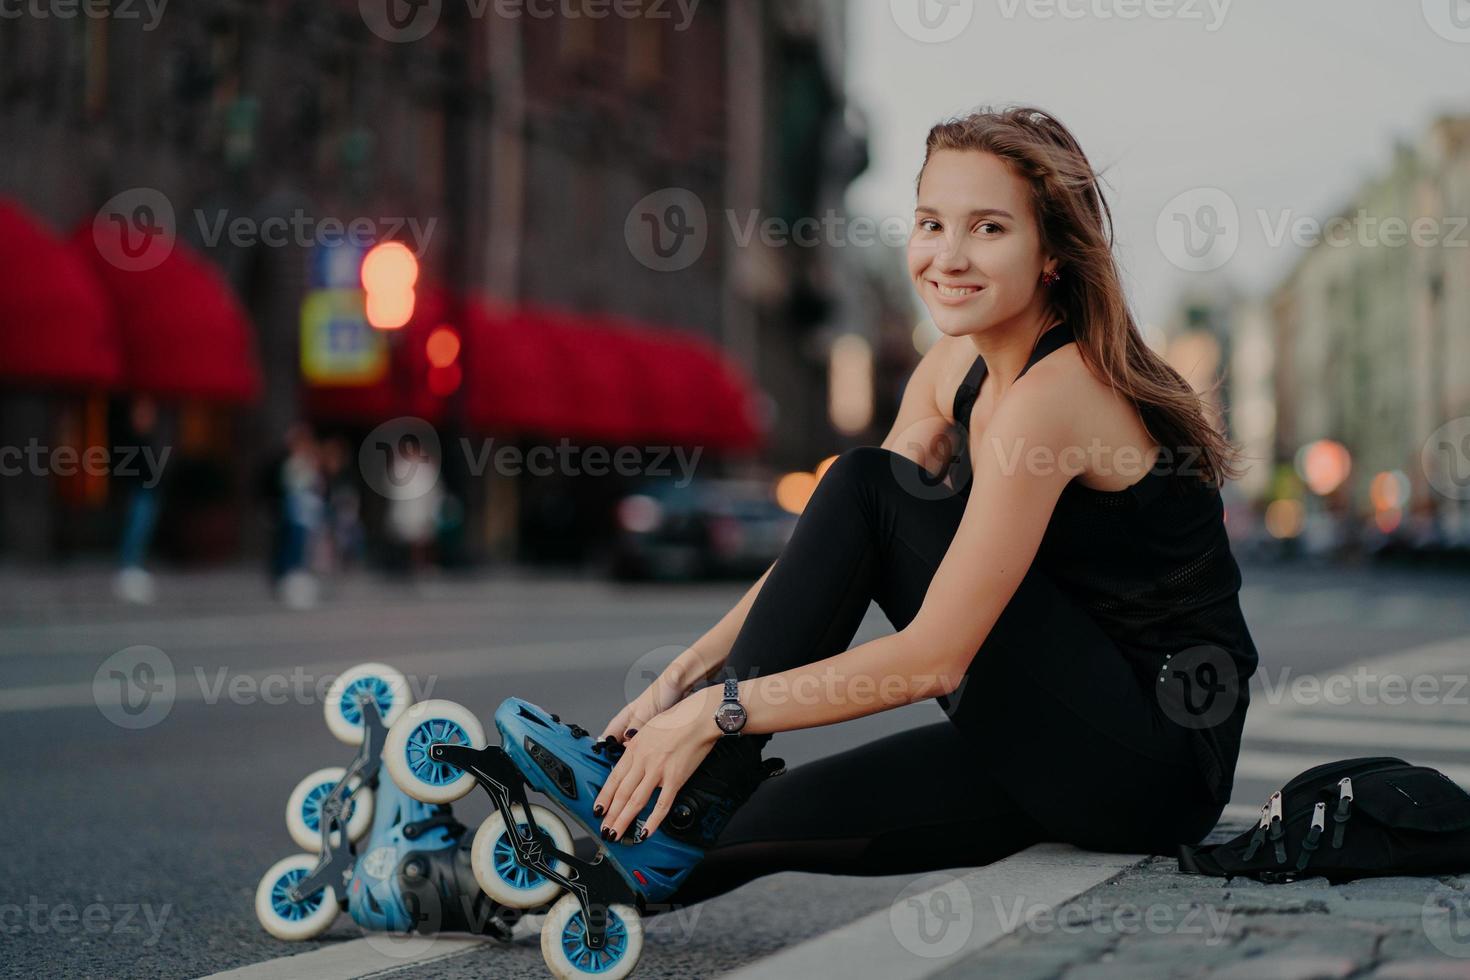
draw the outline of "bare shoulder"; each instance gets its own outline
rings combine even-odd
[[[1126,396],[1097,375],[1087,366],[1075,344],[1069,344],[1039,361],[1015,387],[1019,395],[1023,383],[1029,381],[1029,396],[1034,405],[1046,404],[1061,412],[1067,430],[1080,451],[1080,482],[1099,490],[1120,490],[1131,484],[1139,475],[1138,460],[1150,461],[1141,468],[1146,472],[1158,447],[1150,435],[1135,404]]]

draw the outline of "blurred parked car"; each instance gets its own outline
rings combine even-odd
[[[618,501],[615,512],[616,533],[611,573],[618,578],[679,579],[758,575],[780,554],[798,519],[777,504],[770,481],[743,479],[694,479],[682,487],[674,480],[650,481]]]

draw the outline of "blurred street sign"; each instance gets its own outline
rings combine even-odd
[[[302,378],[315,385],[371,385],[385,379],[388,368],[388,351],[385,336],[367,323],[363,290],[346,288],[325,288],[308,291],[302,305],[300,361]]]

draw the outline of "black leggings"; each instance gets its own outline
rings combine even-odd
[[[862,744],[767,780],[740,811],[670,903],[687,904],[722,893],[762,875],[786,869],[867,876],[987,864],[1040,841],[1061,841],[1104,852],[1170,853],[1176,844],[1197,842],[1214,827],[1224,806],[1211,802],[1182,727],[1170,723],[1122,653],[1090,617],[1033,564],[978,652],[955,699],[940,700],[948,719]],[[885,448],[863,447],[844,452],[825,473],[751,608],[727,659],[726,670],[741,679],[783,671],[846,651],[871,601],[876,601],[896,630],[912,621],[958,525],[969,495],[914,492],[928,477],[918,464]]]

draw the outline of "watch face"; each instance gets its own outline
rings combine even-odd
[[[746,722],[746,713],[743,707],[737,703],[722,703],[716,711],[716,721],[720,729],[730,734],[739,731]]]

